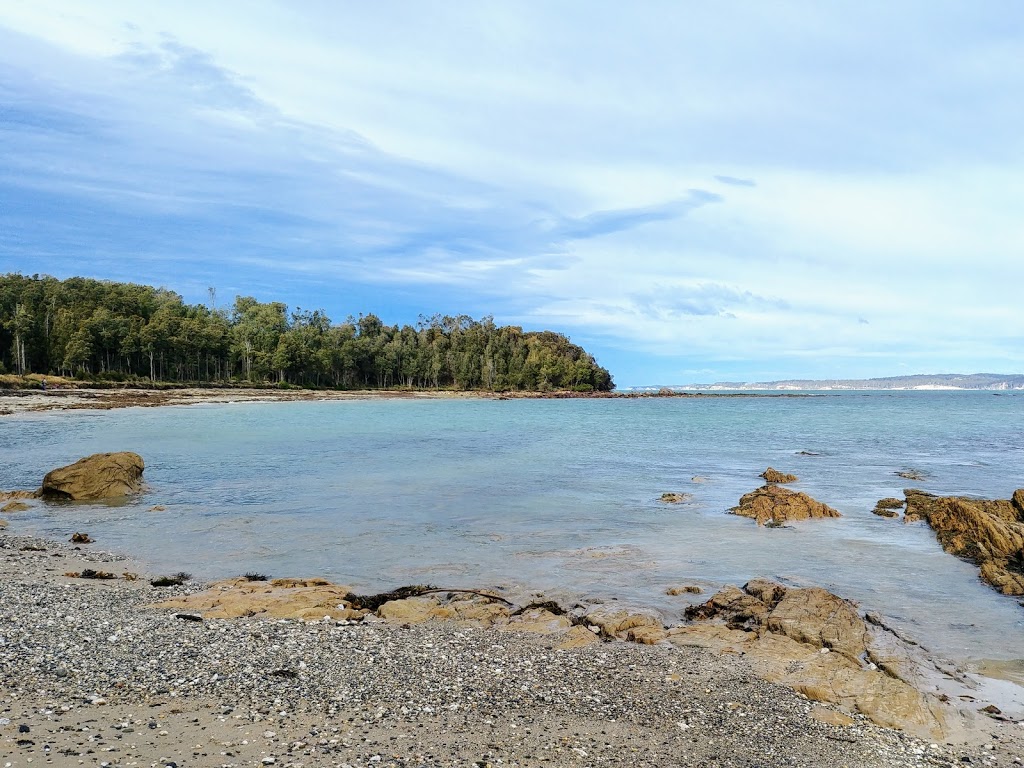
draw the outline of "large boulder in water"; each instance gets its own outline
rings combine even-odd
[[[141,456],[133,452],[98,453],[81,459],[73,464],[53,470],[44,477],[40,493],[44,497],[78,500],[97,500],[122,497],[137,493],[141,490],[144,462]]]
[[[795,492],[777,485],[767,484],[741,497],[739,505],[729,511],[734,514],[754,519],[760,525],[778,526],[789,520],[800,520],[812,518],[841,517],[839,512],[803,493]]]
[[[1006,595],[1024,595],[1024,489],[1017,489],[1010,500],[992,500],[961,497],[940,497],[915,489],[908,489],[904,491],[907,502],[904,522],[924,520],[931,526],[945,551],[975,563],[980,567],[981,578]]]

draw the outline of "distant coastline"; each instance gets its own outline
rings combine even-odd
[[[123,385],[99,387],[86,383],[52,379],[48,389],[43,390],[39,383],[44,377],[34,375],[23,382],[0,381],[0,417],[23,413],[57,410],[106,410],[129,407],[145,407],[250,402],[283,402],[339,400],[478,399],[501,400],[524,399],[594,399],[669,398],[811,397],[808,393],[786,392],[689,392],[664,390],[644,391],[582,392],[567,390],[541,391],[437,390],[379,389],[369,390],[347,390],[236,386],[193,387],[168,385],[153,387]]]
[[[1002,391],[1024,390],[1024,374],[1002,374],[976,373],[972,374],[919,374],[903,376],[862,379],[794,379],[754,382],[717,382],[709,384],[663,385],[626,388],[620,391],[655,392],[663,390],[680,391],[773,391],[890,390],[952,391],[961,390]]]

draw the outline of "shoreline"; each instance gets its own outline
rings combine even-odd
[[[466,626],[451,622],[366,621],[264,618],[183,620],[181,610],[152,608],[157,601],[198,594],[205,584],[157,589],[146,580],[84,580],[63,575],[87,567],[119,573],[139,567],[124,556],[0,532],[0,671],[7,687],[0,708],[0,747],[14,768],[61,755],[87,764],[134,765],[296,765],[404,766],[409,765],[754,765],[772,755],[790,765],[889,767],[913,765],[944,766],[969,760],[983,765],[1012,766],[1024,751],[1024,727],[984,719],[954,743],[922,741],[807,699],[789,688],[759,679],[744,656],[685,645],[606,642],[559,650],[552,635]]]
[[[383,390],[280,389],[269,387],[181,387],[169,388],[64,386],[57,388],[0,388],[0,417],[33,412],[86,409],[106,410],[129,407],[145,407],[250,402],[281,402],[416,399],[434,400],[459,399],[502,400],[525,399],[630,399],[675,398],[689,399],[813,397],[811,393],[653,392],[615,392],[533,391]]]

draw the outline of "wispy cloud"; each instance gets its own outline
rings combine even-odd
[[[748,187],[756,187],[757,185],[755,181],[751,179],[746,179],[723,175],[717,175],[713,178],[720,182],[731,186]]]
[[[669,220],[681,217],[699,206],[723,200],[719,195],[701,189],[692,189],[685,198],[640,208],[596,211],[580,218],[563,220],[553,229],[553,233],[569,239],[583,239],[610,234],[627,230],[649,223]]]

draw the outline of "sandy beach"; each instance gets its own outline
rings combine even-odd
[[[411,624],[382,621],[181,618],[181,611],[151,607],[158,601],[199,591],[203,585],[157,588],[146,579],[100,581],[65,576],[89,568],[121,575],[139,566],[119,556],[42,540],[0,534],[0,676],[5,684],[0,709],[0,750],[4,766],[51,765],[144,766],[627,766],[888,766],[1014,765],[1022,753],[1021,727],[989,720],[964,744],[922,741],[812,702],[792,690],[757,679],[739,655],[715,654],[700,648],[608,642],[557,651],[553,636],[463,627],[451,623]]]

